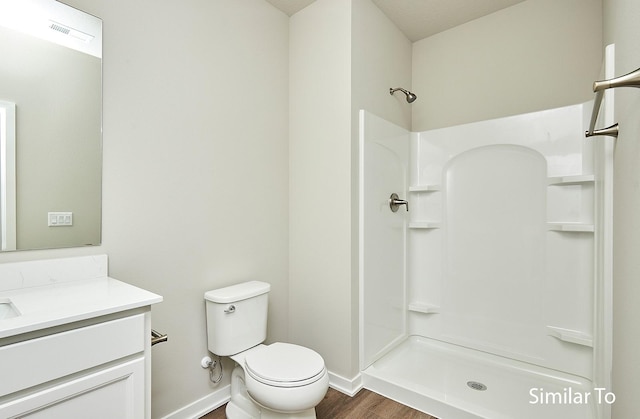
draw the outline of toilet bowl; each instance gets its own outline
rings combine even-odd
[[[280,342],[264,345],[266,333],[267,295],[270,288],[269,284],[257,281],[252,281],[205,293],[209,351],[221,356],[228,356],[236,362],[231,381],[231,399],[227,405],[226,414],[229,419],[282,419],[286,418],[307,419],[316,418],[315,407],[324,397],[328,389],[329,378],[323,359],[320,354],[308,348],[293,344]]]
[[[232,389],[232,400],[230,404],[234,403],[234,393],[246,394],[251,401],[256,404],[261,412],[261,418],[315,418],[315,407],[323,398],[327,391],[329,378],[322,357],[314,351],[301,346],[285,343],[276,343],[269,345],[260,345],[230,357],[237,363],[235,374],[243,374],[234,384],[245,387],[241,389]],[[227,416],[231,419],[235,419],[233,414],[239,406],[228,407]]]

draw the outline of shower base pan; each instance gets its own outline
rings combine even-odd
[[[596,417],[596,404],[609,402],[606,391],[595,389],[590,380],[579,377],[502,357],[419,336],[413,336],[408,338],[397,347],[363,371],[363,383],[365,388],[442,419],[541,419],[592,419]]]

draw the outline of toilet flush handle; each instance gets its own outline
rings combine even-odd
[[[235,305],[231,305],[226,309],[223,311],[228,314],[234,313],[236,309]]]

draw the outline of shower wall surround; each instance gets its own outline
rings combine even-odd
[[[413,135],[410,196],[413,206],[409,221],[409,332],[591,378],[593,306],[594,186],[592,141],[582,138],[583,105],[542,112],[430,131]]]
[[[611,352],[602,336],[604,319],[611,309],[603,292],[609,277],[602,273],[604,249],[610,248],[603,230],[610,227],[601,201],[607,196],[605,175],[611,166],[600,140],[583,138],[591,109],[589,103],[411,134],[367,112],[361,111],[361,217],[361,364],[365,387],[390,393],[394,379],[434,402],[421,405],[435,415],[452,414],[451,406],[483,416],[528,418],[541,414],[551,418],[598,418],[597,407],[585,402],[573,407],[531,406],[531,388],[571,389],[585,393],[607,385],[610,367],[597,358]],[[430,371],[412,375],[407,365],[393,367],[393,358],[417,357],[421,364],[440,359]],[[468,379],[492,384],[486,392],[478,393],[479,386],[453,385],[461,367],[471,359]],[[409,201],[410,211],[391,212],[385,202],[393,191]],[[480,368],[486,361],[496,364],[491,368]]]

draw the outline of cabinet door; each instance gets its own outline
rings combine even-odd
[[[144,368],[144,358],[140,357],[105,369],[99,370],[68,381],[62,382],[12,401],[0,405],[0,417],[9,418],[50,419],[83,419],[87,418],[96,419],[135,419],[145,417],[144,388],[145,379]]]

